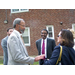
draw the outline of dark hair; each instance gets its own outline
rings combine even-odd
[[[8,33],[10,29],[14,29],[13,28],[8,28],[7,31]]]
[[[62,43],[60,43],[61,45],[69,47],[73,47],[74,45],[73,35],[72,32],[66,29],[62,29],[61,31]]]
[[[20,24],[21,21],[25,21],[24,20],[20,18],[16,18],[13,22],[13,26],[15,29],[16,25],[16,24]]]
[[[42,29],[41,32],[44,31],[46,31],[48,35],[48,32],[46,29]]]

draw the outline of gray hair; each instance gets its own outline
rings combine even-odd
[[[15,29],[16,25],[16,24],[20,24],[21,20],[22,21],[26,22],[24,20],[20,18],[16,18],[13,22],[13,26]]]

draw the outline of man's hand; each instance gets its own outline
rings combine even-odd
[[[36,56],[34,61],[36,62],[40,60],[40,59],[44,59],[45,55],[45,54],[37,56]]]

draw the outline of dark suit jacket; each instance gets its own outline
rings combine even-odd
[[[7,65],[8,61],[8,55],[7,44],[8,36],[6,36],[6,37],[2,39],[1,44],[1,45],[3,49],[3,57],[4,55],[3,64],[6,65]]]
[[[47,55],[47,59],[49,59],[50,58],[55,46],[56,46],[55,41],[55,40],[48,38],[47,39],[47,44],[46,49],[47,47],[46,51]],[[41,55],[41,43],[42,39],[40,39],[36,41],[36,45],[38,52],[39,55]],[[43,64],[43,60],[40,60],[39,63],[41,66]]]
[[[63,46],[62,47],[62,54],[61,61],[61,65],[73,65],[72,59],[75,61],[75,53],[74,49],[69,47]],[[55,47],[53,52],[51,58],[48,60],[45,59],[44,61],[44,65],[55,65],[58,59],[60,52],[60,45]],[[69,53],[67,49],[69,49],[72,54],[73,58],[71,59]]]

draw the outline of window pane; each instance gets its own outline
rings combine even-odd
[[[28,29],[25,29],[24,33],[21,35],[26,36],[28,35]]]
[[[22,11],[29,10],[27,9],[19,9]]]
[[[49,27],[48,30],[51,31],[52,31],[52,27]]]
[[[22,35],[24,42],[26,46],[30,46],[30,31],[28,27],[26,27],[24,33]]]
[[[19,11],[19,9],[12,9],[12,13],[13,12]]]
[[[52,37],[53,37],[52,34],[52,27],[48,27],[48,31],[49,35],[47,36]]]
[[[48,33],[47,37],[50,37],[48,38],[54,39],[54,27],[51,25],[49,25],[46,27],[48,31]]]
[[[53,37],[51,32],[50,34],[49,32],[49,37]]]
[[[29,38],[27,37],[23,37],[24,42],[25,44],[29,43]]]

